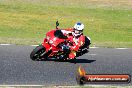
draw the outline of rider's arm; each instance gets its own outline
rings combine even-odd
[[[67,34],[71,33],[71,31],[63,30],[61,30],[62,33],[67,35]]]
[[[73,28],[66,28],[68,29],[63,29],[61,30],[64,35],[68,35],[68,34],[72,33]]]
[[[84,38],[82,37],[80,37],[80,39],[77,43],[75,42],[74,41],[73,46],[70,47],[71,50],[78,51],[80,47],[84,45]]]

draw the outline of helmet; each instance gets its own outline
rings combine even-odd
[[[75,37],[79,36],[83,33],[84,25],[81,23],[79,22],[74,25],[74,29],[72,33]]]

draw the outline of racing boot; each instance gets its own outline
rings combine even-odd
[[[69,58],[68,56],[67,60],[71,60],[75,59],[76,55],[76,53],[77,52],[73,51],[69,54]]]

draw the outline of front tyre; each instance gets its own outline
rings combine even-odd
[[[30,57],[32,60],[37,61],[41,61],[47,58],[43,56],[46,54],[46,50],[44,46],[40,45],[38,46],[31,52]]]

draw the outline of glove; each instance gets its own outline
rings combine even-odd
[[[69,52],[70,51],[70,47],[66,45],[64,45],[61,47],[64,52]]]
[[[62,48],[62,50],[69,49],[69,46],[65,45],[63,45]]]

